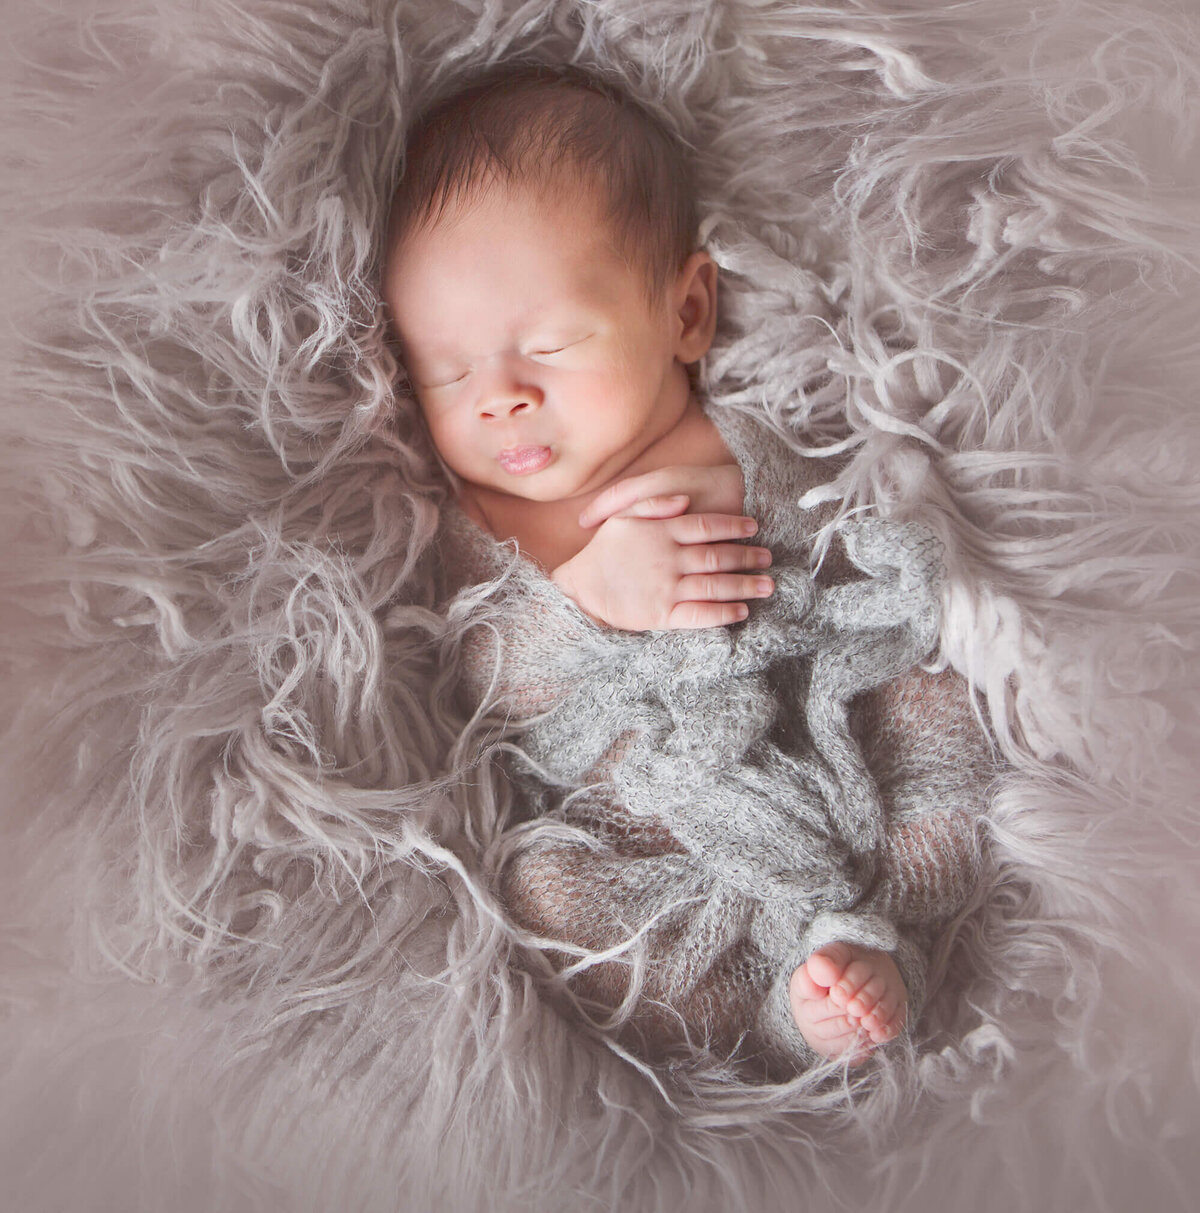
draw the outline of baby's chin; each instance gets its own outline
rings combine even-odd
[[[459,496],[461,501],[473,501],[486,510],[489,503],[494,506],[502,505],[509,509],[533,508],[563,505],[579,499],[581,509],[595,494],[588,492],[576,493],[566,492],[554,485],[532,485],[525,481],[516,485],[459,481]]]
[[[544,470],[529,475],[504,477],[487,483],[468,483],[467,487],[483,498],[498,496],[513,500],[546,505],[578,502],[581,507],[607,485],[607,481],[600,477],[593,477],[584,482],[577,477],[552,474],[555,470],[552,465]]]

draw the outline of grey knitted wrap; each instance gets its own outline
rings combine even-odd
[[[927,654],[936,641],[942,568],[939,542],[922,526],[874,520],[840,527],[846,553],[868,579],[826,588],[796,567],[777,571],[775,593],[746,624],[734,628],[637,634],[595,629],[581,646],[562,655],[574,688],[554,710],[528,725],[518,746],[541,777],[568,789],[583,786],[619,736],[624,743],[610,776],[616,797],[632,815],[659,819],[719,879],[751,898],[784,899],[803,921],[824,910],[846,910],[859,903],[873,883],[885,825],[877,790],[847,723],[852,698],[904,672]],[[807,728],[795,729],[786,752],[772,739],[784,697],[769,676],[780,665]]]
[[[828,474],[819,462],[801,457],[759,422],[732,412],[712,414],[745,479],[745,510],[760,521],[758,539],[774,553],[775,594],[753,605],[747,623],[723,629],[636,633],[603,628],[587,617],[531,561],[518,559],[452,507],[445,511],[441,536],[450,610],[475,618],[462,668],[465,698],[503,716],[527,825],[518,828],[502,874],[503,894],[515,918],[539,936],[606,951],[649,930],[651,993],[638,1004],[653,1018],[655,1005],[697,1008],[687,1032],[736,1040],[739,1023],[781,1073],[814,1060],[790,1015],[789,974],[816,949],[838,940],[891,952],[905,979],[911,1023],[924,1002],[926,955],[934,930],[963,906],[978,876],[976,821],[990,776],[987,745],[961,692],[912,669],[936,644],[943,568],[940,542],[921,525],[876,519],[839,523],[822,572],[810,574],[810,537],[833,516],[828,506],[806,511],[798,502]],[[610,1007],[625,998],[620,967],[596,972],[589,996]],[[882,751],[862,729],[866,718],[890,737]]]

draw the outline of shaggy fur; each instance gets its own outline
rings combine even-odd
[[[1195,416],[1200,22],[1183,0],[831,0],[311,0],[78,0],[53,7],[20,0],[5,11],[2,241],[6,266],[4,791],[0,1169],[14,1207],[41,1209],[636,1210],[1186,1208],[1194,1202],[1191,1146],[1200,1080],[1196,676],[1200,420]],[[429,608],[437,491],[411,402],[397,395],[377,297],[381,229],[409,118],[451,75],[517,53],[607,68],[696,149],[705,236],[724,273],[722,330],[704,373],[715,402],[762,410],[797,445],[850,455],[836,485],[847,506],[925,522],[944,540],[950,573],[940,658],[970,678],[1013,772],[991,810],[989,887],[943,948],[922,1049],[851,1075],[820,1071],[781,1088],[740,1085],[708,1071],[648,1071],[558,1014],[525,968],[496,902],[489,863],[509,818],[488,722],[456,718],[445,681],[461,636]]]

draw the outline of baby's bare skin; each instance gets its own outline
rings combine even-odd
[[[835,942],[820,949],[793,973],[789,986],[792,1013],[802,1034],[812,1050],[822,1057],[845,1057],[852,1066],[863,1063],[874,1048],[895,1039],[904,1027],[907,1003],[906,990],[897,966],[889,954],[846,942]]]

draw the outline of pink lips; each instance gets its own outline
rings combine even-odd
[[[552,453],[550,447],[539,445],[523,445],[506,448],[497,457],[497,461],[505,472],[514,475],[524,475],[539,471],[549,463]]]

